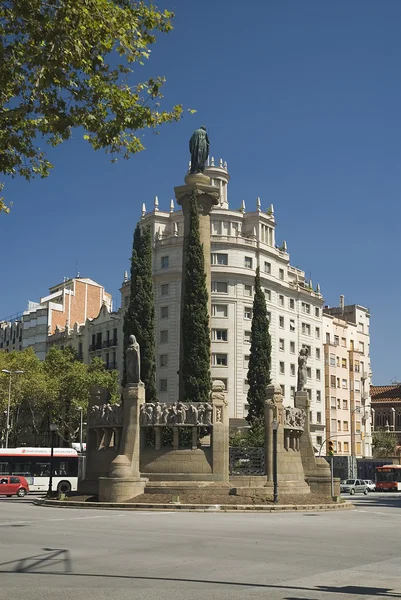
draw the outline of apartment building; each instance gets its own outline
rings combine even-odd
[[[344,306],[344,297],[340,296],[340,307],[330,308],[325,306],[323,316],[325,375],[326,431],[326,438],[332,438],[336,455],[347,455],[357,457],[372,457],[370,383],[371,379],[370,356],[370,314],[367,308],[357,305]],[[324,441],[317,439],[318,444]]]

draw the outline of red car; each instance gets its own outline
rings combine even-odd
[[[24,477],[20,476],[0,476],[0,495],[5,495],[10,498],[12,495],[16,495],[19,497],[24,497],[29,491],[29,487],[28,483]]]

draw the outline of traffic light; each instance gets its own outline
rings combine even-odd
[[[328,454],[329,456],[333,456],[334,454],[334,443],[331,439],[328,443]]]

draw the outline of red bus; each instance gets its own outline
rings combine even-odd
[[[401,491],[401,465],[388,464],[390,465],[384,465],[376,468],[376,491]]]

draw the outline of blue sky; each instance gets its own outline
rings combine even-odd
[[[182,184],[188,160],[188,138],[201,123],[208,126],[212,155],[227,160],[231,177],[229,188],[230,207],[237,208],[243,198],[251,210],[260,195],[264,209],[274,202],[277,223],[277,241],[287,240],[292,264],[304,269],[315,285],[319,281],[327,305],[337,305],[342,292],[347,303],[363,304],[371,309],[371,353],[374,384],[385,384],[401,376],[400,178],[401,148],[401,2],[397,0],[338,0],[332,2],[317,0],[208,0],[202,3],[185,0],[163,0],[158,6],[176,11],[175,31],[159,38],[145,67],[138,69],[138,81],[157,74],[166,76],[165,107],[178,103],[198,110],[194,116],[189,114],[178,124],[164,126],[158,136],[144,132],[145,153],[113,166],[105,154],[93,152],[77,131],[73,139],[49,154],[56,165],[49,179],[30,182],[9,180],[4,190],[7,201],[15,202],[10,216],[0,216],[0,232],[2,244],[0,318],[25,309],[28,300],[37,300],[64,277],[75,275],[77,261],[80,274],[98,280],[119,301],[118,289],[129,263],[133,230],[139,217],[142,201],[151,210],[154,196],[158,195],[161,209],[168,209],[174,186]]]

